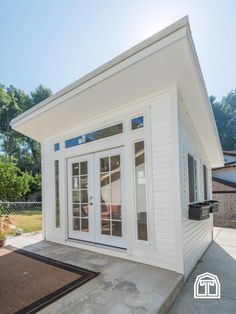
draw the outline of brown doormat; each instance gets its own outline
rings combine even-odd
[[[97,275],[97,273],[71,265],[23,250],[16,250],[10,247],[0,248],[0,314],[27,313],[35,313],[73,290],[79,287]]]

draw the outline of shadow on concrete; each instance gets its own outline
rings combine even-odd
[[[201,314],[210,313],[236,313],[236,230],[231,231],[232,229],[219,230],[216,239],[212,243],[207,251],[197,265],[182,291],[181,292],[172,306],[169,312],[170,314],[177,313],[175,314],[203,313]],[[221,299],[194,299],[194,284],[196,277],[205,272],[209,272],[217,275],[221,284]]]

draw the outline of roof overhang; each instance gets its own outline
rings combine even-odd
[[[236,151],[223,151],[223,154],[227,156],[229,156],[236,157]]]
[[[177,85],[179,90],[185,101],[189,112],[196,127],[203,145],[208,155],[212,166],[222,166],[224,161],[215,122],[200,68],[190,31],[188,18],[185,17],[127,51],[85,76],[55,94],[22,114],[11,121],[11,126],[15,130],[40,142],[47,138],[54,136],[81,124],[95,116],[101,116],[106,112],[111,112],[131,102],[142,98],[173,85]]]

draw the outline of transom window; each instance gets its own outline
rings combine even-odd
[[[55,152],[60,150],[60,143],[55,143],[54,146],[54,150]]]
[[[140,117],[136,117],[132,119],[131,120],[131,130],[132,130],[138,129],[144,127],[144,117],[142,116],[138,116]]]
[[[76,146],[90,142],[105,138],[116,135],[121,134],[123,131],[123,123],[121,123],[111,126],[98,130],[79,136],[69,139],[65,141],[65,148],[68,148]]]

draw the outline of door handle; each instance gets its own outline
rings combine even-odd
[[[93,206],[91,205],[93,205],[92,199],[93,201],[93,197],[91,195],[89,198],[89,205]]]

